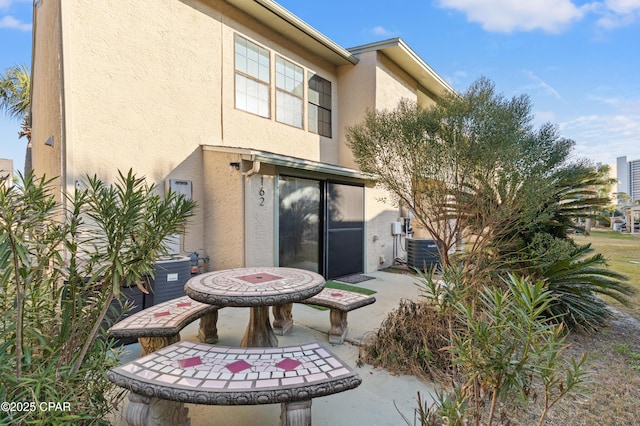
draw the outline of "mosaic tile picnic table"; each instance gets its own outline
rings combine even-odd
[[[278,347],[277,338],[272,329],[269,316],[269,306],[286,304],[303,300],[313,296],[322,291],[325,285],[324,278],[319,274],[309,271],[293,268],[271,267],[256,267],[223,270],[202,274],[191,278],[185,285],[185,293],[194,300],[222,307],[230,306],[251,308],[250,320],[240,345],[242,347]]]
[[[361,377],[323,346],[317,343],[281,348],[239,348],[225,347],[181,341],[146,356],[110,370],[108,374],[109,380],[133,393],[130,397],[133,415],[145,410],[134,406],[138,404],[150,404],[149,398],[190,403],[216,405],[245,405],[305,402],[301,409],[310,411],[311,399],[352,389],[360,385]],[[179,406],[172,410],[177,413],[182,410],[186,418],[186,408]]]

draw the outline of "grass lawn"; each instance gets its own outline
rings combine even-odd
[[[607,300],[615,308],[624,313],[598,332],[591,334],[572,333],[567,340],[571,345],[566,356],[578,358],[583,352],[587,354],[586,368],[590,371],[590,379],[581,393],[564,399],[554,407],[547,418],[545,425],[549,426],[634,425],[640,425],[640,237],[611,231],[595,230],[589,236],[579,235],[573,237],[578,244],[591,243],[593,248],[606,257],[610,268],[615,271],[626,275],[629,279],[628,283],[637,290],[636,296],[631,296],[629,306],[622,306],[613,300]],[[524,415],[524,421],[520,424],[530,424]]]
[[[635,288],[637,292],[635,296],[631,297],[629,306],[623,307],[619,303],[612,300],[607,300],[612,306],[630,313],[640,320],[640,237],[628,234],[623,234],[619,232],[599,230],[593,230],[589,236],[581,235],[577,235],[573,237],[577,244],[582,244],[591,243],[595,251],[602,254],[607,258],[609,268],[619,273],[626,275],[629,279],[628,283]]]

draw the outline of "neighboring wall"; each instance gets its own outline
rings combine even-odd
[[[64,131],[62,111],[63,96],[61,88],[63,75],[60,62],[62,58],[60,16],[60,1],[42,1],[39,6],[35,7],[34,22],[38,29],[35,34],[33,47],[32,90],[31,110],[32,118],[32,166],[35,175],[50,178],[55,178],[63,175]],[[56,184],[62,186],[62,182],[57,179]]]
[[[394,109],[403,98],[427,104],[429,99],[424,91],[419,91],[417,82],[407,74],[385,55],[378,51],[370,51],[359,55],[359,64],[354,67],[344,66],[339,69],[341,123],[340,130],[340,162],[347,167],[358,168],[347,142],[347,128],[363,121],[365,111],[388,109]],[[389,266],[393,263],[393,238],[391,234],[391,223],[397,221],[400,215],[399,208],[391,195],[378,185],[368,185],[365,190],[365,210],[366,214],[365,245],[366,272]]]

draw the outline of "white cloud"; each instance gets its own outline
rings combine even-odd
[[[9,9],[9,7],[16,3],[26,3],[32,1],[30,0],[0,0],[0,10],[5,10]]]
[[[601,18],[597,20],[598,26],[608,30],[633,24],[640,16],[640,0],[605,0],[596,10],[601,14]]]
[[[32,27],[32,23],[26,23],[22,22],[10,15],[0,18],[0,28],[6,28],[15,29],[26,32],[31,31]]]
[[[533,72],[528,70],[524,70],[525,75],[532,81],[532,84],[525,86],[524,92],[529,92],[527,91],[534,90],[541,91],[546,94],[551,96],[561,101],[566,102],[557,90]]]
[[[621,14],[628,14],[637,12],[640,8],[640,0],[606,0],[605,4],[608,9],[616,13]]]
[[[637,140],[640,132],[640,115],[605,115],[590,115],[582,116],[559,124],[560,131],[563,136],[573,139],[576,143],[575,151],[578,156],[591,158],[594,162],[601,162],[613,165],[617,156],[627,155],[633,158],[640,158],[640,145]]]
[[[451,74],[443,75],[443,77],[453,88],[461,89],[464,85],[468,84],[468,73],[462,70],[458,70]]]
[[[388,37],[394,35],[394,32],[391,31],[381,26],[377,26],[371,29],[371,31],[372,35]]]
[[[592,7],[591,3],[578,7],[570,0],[541,0],[529,1],[497,0],[439,0],[439,5],[444,8],[454,9],[466,14],[469,21],[476,22],[482,25],[485,30],[495,32],[531,31],[539,29],[547,32],[558,33],[571,23],[582,18],[586,12]]]

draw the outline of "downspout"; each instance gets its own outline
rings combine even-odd
[[[258,173],[259,173],[261,166],[261,162],[256,160],[251,160],[252,162],[252,168],[246,172],[243,173],[244,177],[246,178]]]

